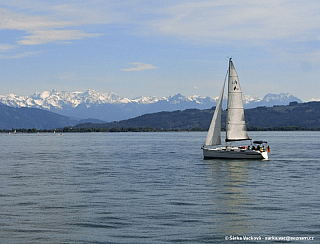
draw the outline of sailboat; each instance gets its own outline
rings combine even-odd
[[[222,104],[225,85],[228,76],[226,76],[215,110],[207,135],[204,145],[202,147],[204,158],[219,158],[242,159],[268,159],[268,153],[270,149],[266,141],[255,141],[248,146],[232,146],[232,142],[240,141],[251,140],[247,134],[241,88],[240,85],[238,76],[231,58],[229,59],[228,80],[227,116],[226,123],[226,133],[225,146],[219,147],[214,147],[222,144],[221,141],[221,124]]]

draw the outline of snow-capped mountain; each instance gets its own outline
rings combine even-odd
[[[26,107],[43,109],[63,115],[75,118],[82,119],[92,118],[107,121],[116,121],[135,117],[147,113],[151,113],[163,111],[183,110],[190,108],[207,109],[216,106],[217,98],[204,97],[196,95],[187,97],[180,94],[172,96],[158,98],[154,96],[150,97],[140,97],[132,99],[126,98],[122,98],[114,93],[102,93],[94,90],[90,90],[83,92],[70,92],[53,90],[51,91],[37,92],[30,96],[21,96],[13,94],[9,94],[4,96],[0,96],[0,102],[13,107]],[[301,100],[289,94],[282,93],[280,94],[268,94],[263,98],[248,96],[244,96],[244,102],[245,108],[251,108],[259,106],[287,105],[293,101],[302,102]]]
[[[21,96],[13,94],[10,94],[6,96],[0,96],[0,102],[10,106],[17,107],[34,107],[39,108],[46,109],[50,110],[51,108],[62,109],[65,107],[71,107],[75,108],[81,104],[86,104],[88,108],[93,105],[108,103],[126,103],[130,101],[125,98],[120,98],[117,94],[113,93],[103,93],[97,92],[93,90],[89,90],[85,92],[70,92],[53,90],[49,91],[37,92],[30,96]]]

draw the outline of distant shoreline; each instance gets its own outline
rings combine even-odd
[[[109,129],[101,128],[78,128],[67,127],[59,129],[43,129],[37,130],[36,128],[28,129],[16,129],[8,130],[4,129],[0,130],[0,133],[14,134],[15,133],[75,133],[108,132],[110,133],[115,132],[207,132],[207,130],[199,128],[185,129],[171,129],[161,128],[161,129],[149,127],[145,127],[137,128],[133,127],[125,128],[113,128]],[[297,126],[284,126],[282,127],[272,127],[268,128],[250,127],[247,128],[247,131],[320,131],[320,127],[318,128],[304,128]]]

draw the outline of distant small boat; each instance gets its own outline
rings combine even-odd
[[[202,147],[204,158],[219,158],[242,159],[268,159],[268,153],[270,149],[266,141],[255,141],[249,146],[242,146],[238,147],[232,146],[232,142],[238,141],[251,140],[247,134],[241,88],[240,86],[239,79],[231,58],[229,59],[228,80],[228,91],[227,114],[225,147],[212,147],[214,146],[221,145],[221,115],[224,90],[226,79],[225,79],[210,126],[208,132],[205,143]]]

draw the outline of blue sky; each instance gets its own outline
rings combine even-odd
[[[215,97],[219,95],[228,64],[228,57],[232,57],[245,95],[256,95],[262,97],[268,93],[290,93],[306,101],[320,99],[319,79],[320,65],[320,1],[316,0],[303,1],[289,0],[260,0],[227,1],[223,0],[174,0],[89,0],[50,1],[46,0],[1,0],[0,5],[0,74],[1,95],[12,93],[22,95],[30,95],[37,91],[56,89],[66,91],[84,91],[88,89],[94,89],[101,92],[113,92],[123,97],[134,98],[140,96],[167,96],[179,93],[187,96],[196,95]]]

